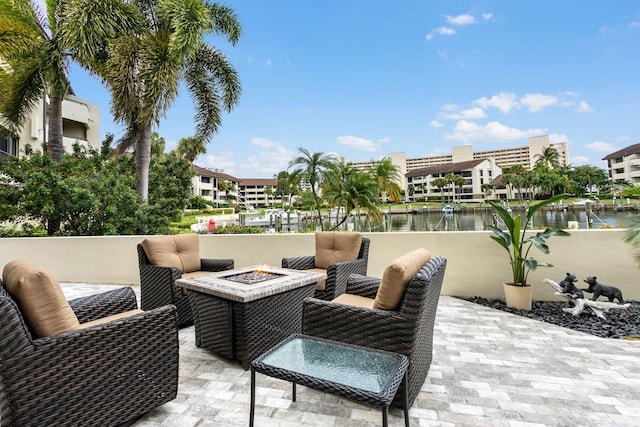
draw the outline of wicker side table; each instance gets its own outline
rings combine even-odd
[[[408,360],[406,356],[395,353],[318,338],[300,334],[296,334],[289,337],[262,355],[251,362],[251,393],[250,426],[253,427],[255,412],[255,373],[259,372],[268,376],[292,382],[292,400],[296,402],[296,383],[312,388],[336,394],[359,402],[382,407],[382,423],[384,427],[388,426],[388,408],[402,382],[407,383],[407,374]],[[407,386],[404,386],[404,412],[405,426],[409,427]]]

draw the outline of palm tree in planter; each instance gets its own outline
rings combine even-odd
[[[532,294],[532,287],[527,282],[529,272],[540,267],[551,267],[552,265],[538,260],[529,255],[530,250],[535,247],[545,254],[550,252],[546,241],[552,236],[569,236],[569,232],[559,229],[546,229],[533,235],[527,236],[528,227],[535,212],[543,207],[563,199],[567,195],[561,194],[552,197],[528,208],[524,220],[521,214],[512,217],[510,213],[499,204],[491,200],[487,201],[505,225],[505,231],[495,226],[489,226],[489,229],[495,234],[490,237],[506,250],[509,255],[509,260],[512,270],[512,282],[504,282],[505,300],[507,306],[520,309],[531,310]]]

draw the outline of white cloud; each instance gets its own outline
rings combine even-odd
[[[203,156],[199,156],[195,162],[196,164],[205,168],[222,170],[228,174],[234,174],[234,169],[236,164],[234,158],[234,153],[228,150],[224,150],[216,154],[206,154]]]
[[[443,126],[443,124],[437,120],[433,120],[430,122],[430,126],[434,128],[439,128]]]
[[[256,137],[252,137],[251,142],[253,144],[263,148],[273,148],[281,146],[281,143],[266,138]]]
[[[620,136],[615,139],[618,141],[622,141],[620,142],[629,141],[631,138],[629,136],[623,135],[624,136]]]
[[[260,137],[252,137],[251,143],[259,147],[256,154],[251,156],[244,162],[237,167],[239,176],[248,177],[272,177],[281,171],[286,170],[290,161],[295,157],[295,153],[283,146],[280,142]]]
[[[489,107],[493,107],[499,109],[503,113],[508,113],[514,109],[521,108],[517,100],[517,97],[515,93],[504,92],[500,92],[499,94],[489,98],[484,97],[473,101],[473,104],[481,107],[485,109]]]
[[[629,27],[632,28],[640,27],[640,22],[634,21],[629,23]]]
[[[476,120],[487,116],[483,109],[478,107],[468,109],[459,111],[454,111],[442,113],[439,114],[438,117],[450,120]]]
[[[555,144],[561,143],[565,142],[570,143],[569,139],[568,138],[565,134],[561,134],[553,133],[554,134],[549,134],[549,137],[550,143]]]
[[[545,95],[537,93],[535,94],[528,94],[524,96],[520,99],[520,103],[526,107],[527,107],[530,112],[536,112],[541,110],[549,106],[554,105],[558,103],[558,97],[551,95]]]
[[[588,103],[584,101],[580,101],[578,105],[578,110],[576,110],[580,113],[590,112],[592,111],[591,108]]]
[[[447,27],[437,27],[439,28],[435,28],[432,32],[437,34],[444,35],[452,35],[456,34],[456,32],[453,28]]]
[[[373,152],[378,150],[378,145],[371,140],[353,136],[339,136],[337,139],[338,144],[346,146],[355,149],[365,151]]]
[[[449,15],[445,15],[446,21],[450,24],[455,25],[459,25],[461,26],[475,24],[476,22],[475,17],[469,14],[460,14],[462,15],[453,16]]]
[[[452,134],[446,134],[443,139],[465,142],[470,142],[476,140],[499,141],[509,141],[517,139],[521,139],[546,133],[546,129],[535,128],[535,129],[522,130],[508,127],[496,121],[490,122],[485,125],[482,125],[464,120],[460,120],[455,126]]]
[[[491,20],[493,16],[493,13],[484,13],[483,12],[482,17],[485,21]]]
[[[600,141],[596,141],[586,145],[586,147],[589,151],[598,152],[613,152],[617,150],[617,148],[611,144],[606,142]]]
[[[434,36],[433,33],[429,33],[431,34],[427,34],[425,37],[426,40],[428,41],[432,40]]]
[[[576,166],[580,166],[589,164],[589,158],[585,156],[575,156],[570,159],[570,164],[575,167]]]
[[[265,62],[265,64],[267,67],[271,67],[272,66],[272,62],[271,59],[267,59]]]
[[[379,138],[377,141],[377,142],[382,144],[383,143],[387,143],[391,141],[391,138],[387,137],[382,137],[384,138]]]

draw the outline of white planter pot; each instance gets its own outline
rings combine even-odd
[[[503,285],[506,306],[513,308],[530,311],[532,307],[532,285],[520,286],[515,286],[511,283],[504,282]]]

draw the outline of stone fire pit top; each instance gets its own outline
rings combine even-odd
[[[315,283],[326,278],[325,274],[260,265],[256,265],[237,269],[211,273],[193,278],[176,280],[176,284],[187,289],[239,302],[248,302]],[[278,276],[270,279],[248,284],[227,279],[225,277],[250,274],[257,271],[264,271]]]

